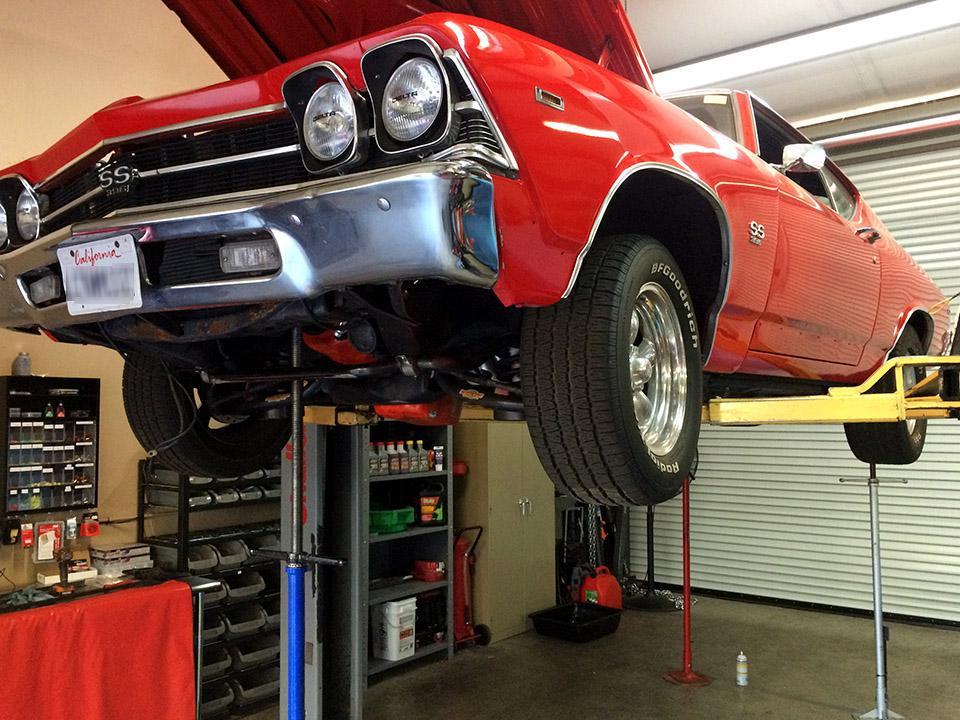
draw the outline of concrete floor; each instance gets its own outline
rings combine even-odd
[[[436,718],[447,720],[563,720],[743,720],[785,718],[792,720],[849,719],[854,711],[862,712],[874,708],[872,620],[703,598],[694,607],[694,668],[715,678],[707,688],[676,687],[661,680],[662,671],[677,667],[680,661],[681,614],[662,615],[626,611],[617,634],[580,646],[529,633],[491,646],[460,652],[450,662],[425,662],[415,669],[399,670],[370,686],[364,720]],[[911,720],[953,720],[960,717],[960,635],[956,631],[904,625],[892,623],[889,650],[891,707]],[[735,658],[741,647],[750,659],[750,687],[738,688],[734,682]],[[275,712],[262,714],[262,720],[276,717]]]

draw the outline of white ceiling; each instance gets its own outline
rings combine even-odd
[[[723,83],[755,92],[790,119],[797,120],[893,100],[938,92],[960,86],[960,26],[852,52],[840,52],[833,56]],[[871,13],[911,4],[902,0],[811,0],[787,2],[780,0],[625,0],[626,9],[650,64],[656,70],[837,23]]]

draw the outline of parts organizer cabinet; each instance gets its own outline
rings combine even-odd
[[[362,703],[362,693],[368,678],[427,656],[448,657],[453,655],[452,592],[452,512],[453,478],[451,470],[452,431],[449,427],[419,427],[396,422],[383,422],[373,426],[329,429],[327,439],[328,454],[325,508],[326,554],[347,559],[347,566],[327,573],[335,587],[330,596],[325,652],[330,659],[324,663],[326,683],[324,711],[335,717],[353,717]],[[394,662],[372,658],[370,636],[370,609],[383,602],[418,597],[418,644],[414,656]],[[402,439],[409,440],[424,439],[424,447],[444,446],[444,471],[371,476],[369,472],[369,443]],[[416,524],[398,533],[370,535],[369,513],[371,506],[415,506],[421,489],[442,483],[446,502],[443,525],[420,526]],[[370,582],[386,577],[401,578],[412,573],[415,560],[443,561],[446,568],[446,578],[435,582],[406,581],[388,585]],[[439,629],[444,636],[433,643],[422,637],[423,605],[430,596],[443,598]]]
[[[190,529],[190,514],[214,510],[230,511],[234,517],[253,506],[273,506],[279,514],[280,498],[280,474],[273,469],[240,478],[223,480],[190,477],[140,461],[138,507],[138,539],[155,547],[155,554],[173,569],[220,580],[225,588],[207,596],[203,627],[203,685],[201,693],[202,719],[251,714],[276,701],[279,689],[281,597],[279,568],[274,560],[261,560],[251,554],[259,547],[279,550],[280,525],[277,520],[201,530]],[[176,509],[177,531],[170,535],[146,536],[145,519],[151,509]]]
[[[458,483],[456,526],[482,525],[485,530],[476,550],[474,593],[474,622],[489,625],[494,642],[528,630],[527,614],[555,605],[555,532],[554,487],[537,459],[525,422],[461,422],[454,430],[454,451],[456,459],[467,461],[469,471],[465,479]]]
[[[0,432],[0,441],[4,449],[0,458],[0,474],[6,515],[12,515],[96,507],[97,502],[99,409],[100,383],[99,379],[85,379],[30,376],[0,377],[0,414],[4,419]]]

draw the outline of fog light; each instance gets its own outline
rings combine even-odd
[[[220,250],[220,262],[222,271],[229,274],[273,271],[281,268],[281,259],[277,245],[274,240],[259,240],[249,242],[231,243],[223,246]]]
[[[56,275],[47,275],[37,280],[30,283],[28,288],[31,301],[36,305],[40,306],[62,298],[62,287],[60,278]]]

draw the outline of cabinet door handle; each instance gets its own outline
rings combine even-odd
[[[533,512],[532,499],[531,501],[528,497],[526,500],[527,513],[525,514],[532,516]]]
[[[526,498],[521,497],[518,501],[518,505],[520,508],[521,515],[527,515],[527,502],[528,502]]]

